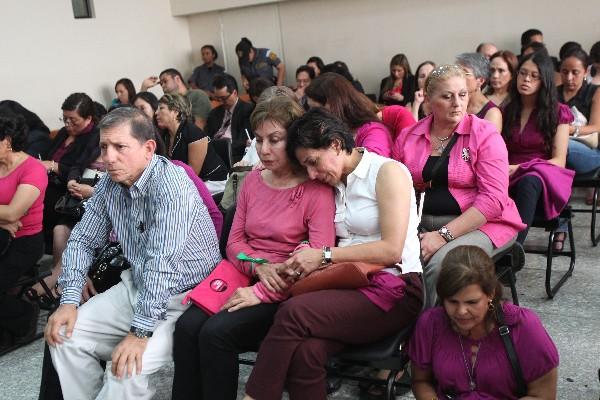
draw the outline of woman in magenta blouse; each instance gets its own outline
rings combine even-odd
[[[236,399],[238,379],[238,353],[256,350],[270,327],[280,302],[287,298],[288,280],[277,271],[296,249],[306,247],[320,249],[324,246],[332,246],[335,241],[334,219],[335,207],[333,191],[331,187],[309,179],[304,170],[290,159],[286,152],[287,126],[303,114],[303,109],[288,96],[277,96],[257,104],[251,118],[251,124],[257,140],[257,151],[264,169],[252,171],[245,179],[239,195],[236,211],[227,246],[227,259],[254,280],[253,286],[238,289],[220,313],[210,316],[195,306],[190,307],[177,321],[174,336],[175,376],[173,386],[173,399]],[[241,251],[252,258],[265,258],[269,263],[257,265],[235,258]]]
[[[408,351],[412,367],[412,388],[416,399],[462,399],[466,400],[493,399],[515,400],[520,398],[552,400],[556,398],[557,381],[558,351],[536,314],[531,310],[502,301],[502,286],[496,278],[494,263],[484,251],[475,246],[461,246],[450,251],[443,261],[436,290],[443,306],[427,310],[420,317],[410,341]],[[523,381],[526,387],[525,393],[518,393],[517,382],[502,339],[498,329],[500,325],[495,312],[498,307],[502,309],[522,372]]]
[[[392,138],[390,131],[377,117],[378,110],[368,97],[356,90],[348,80],[336,73],[329,72],[318,76],[305,91],[309,107],[323,107],[345,123],[353,133],[356,146],[365,148],[369,151],[388,158],[391,156]]]
[[[574,119],[568,107],[558,102],[556,89],[553,83],[554,68],[551,59],[544,52],[536,52],[522,58],[517,71],[517,76],[511,89],[510,101],[505,108],[502,134],[506,142],[510,166],[510,195],[515,201],[523,223],[530,227],[536,213],[542,213],[548,219],[556,218],[567,203],[570,197],[574,172],[565,168],[569,136],[569,125]],[[556,249],[561,250],[565,234],[557,235]],[[526,237],[528,228],[520,232],[517,240],[522,243]]]
[[[0,350],[20,342],[25,342],[32,338],[36,331],[39,312],[39,306],[27,302],[8,292],[22,275],[42,256],[44,244],[42,229],[43,209],[43,200],[48,181],[46,170],[38,160],[27,155],[24,151],[27,141],[26,125],[23,117],[11,118],[0,116],[0,339],[1,337]]]
[[[466,113],[469,97],[464,69],[455,65],[443,65],[432,71],[425,84],[425,102],[429,104],[432,114],[405,130],[397,137],[393,150],[393,158],[405,164],[410,170],[416,189],[424,194],[421,226],[426,232],[421,235],[421,250],[425,261],[424,278],[427,289],[427,305],[434,305],[436,300],[435,287],[441,262],[446,253],[455,247],[467,244],[476,244],[492,256],[512,245],[518,232],[523,228],[516,206],[508,194],[508,160],[506,148],[493,123]],[[434,168],[446,146],[453,140],[457,140],[447,157]]]

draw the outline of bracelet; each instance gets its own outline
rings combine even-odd
[[[444,225],[438,231],[438,232],[446,242],[449,242],[455,239],[448,227]]]
[[[578,137],[580,133],[580,126],[576,126],[575,129],[573,136],[576,137]]]
[[[55,162],[53,159],[52,162],[50,169],[50,173],[51,171],[53,174],[55,166]]]
[[[322,249],[322,259],[321,263],[322,267],[324,265],[331,264],[332,262],[332,252],[330,247],[323,246]]]
[[[255,266],[253,261],[250,261],[250,272],[251,276],[255,276]]]

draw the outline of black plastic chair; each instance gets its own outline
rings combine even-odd
[[[599,196],[600,180],[600,168],[585,174],[576,174],[572,186],[574,187],[593,189],[593,201],[590,209],[584,208],[576,209],[572,209],[572,212],[585,213],[590,213],[592,214],[590,230],[590,236],[592,244],[595,248],[600,241],[600,233],[596,234],[596,224],[598,208],[597,205]]]
[[[211,145],[212,144],[213,148],[217,153],[224,162],[229,172],[232,167],[232,153],[231,140],[226,138],[222,139],[210,140]]]
[[[549,234],[547,246],[525,246],[525,252],[528,253],[545,255],[547,259],[546,273],[545,278],[545,288],[548,298],[552,299],[561,287],[572,274],[575,266],[576,258],[576,253],[572,222],[573,212],[570,206],[567,206],[558,217],[551,220],[547,220],[541,217],[536,216],[531,226],[537,228],[544,228]],[[569,257],[570,261],[569,268],[560,278],[553,287],[551,282],[553,258],[560,256]],[[569,250],[555,251],[553,246],[554,238],[557,232],[564,232],[565,228],[569,241]]]
[[[236,208],[235,204],[229,208],[224,214],[223,223],[219,245],[221,254],[223,258],[226,258],[226,248],[229,235],[235,214]]]

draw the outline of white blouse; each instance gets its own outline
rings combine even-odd
[[[422,272],[422,266],[420,260],[420,243],[418,237],[418,229],[419,221],[417,215],[416,199],[412,185],[412,178],[407,168],[401,163],[362,149],[363,155],[361,160],[353,172],[347,176],[347,186],[341,182],[336,185],[336,211],[335,220],[336,234],[340,239],[338,246],[342,247],[381,240],[381,231],[379,221],[379,211],[376,196],[376,183],[379,170],[384,163],[393,162],[399,164],[411,183],[410,192],[411,199],[410,204],[410,213],[407,234],[401,258],[398,262],[401,263],[402,273],[417,272]],[[387,268],[383,270],[396,275],[400,272],[395,268]]]

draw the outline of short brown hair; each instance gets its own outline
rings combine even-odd
[[[179,94],[175,93],[168,94],[164,94],[159,100],[159,104],[165,104],[169,110],[178,112],[178,121],[183,121],[189,119],[191,116],[191,105],[187,98]]]
[[[298,103],[287,96],[283,95],[278,96],[274,96],[269,99],[259,102],[256,106],[250,118],[251,126],[254,131],[262,124],[267,121],[272,121],[287,129],[290,124],[301,116],[305,112]]]
[[[454,295],[467,286],[474,284],[479,285],[484,293],[488,296],[492,297],[496,303],[502,296],[502,287],[497,278],[495,272],[495,265],[493,261],[480,247],[474,246],[460,246],[449,251],[442,261],[441,269],[438,278],[436,287],[438,296],[441,301]]]

